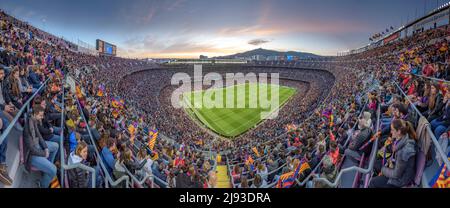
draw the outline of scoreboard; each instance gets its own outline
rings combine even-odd
[[[117,49],[116,45],[114,45],[99,39],[97,39],[96,42],[96,48],[101,55],[116,56],[116,53]]]

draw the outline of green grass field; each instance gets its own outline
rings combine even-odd
[[[237,85],[231,87],[209,90],[208,95],[206,91],[190,92],[183,94],[183,100],[188,114],[195,119],[196,119],[221,136],[232,138],[240,135],[259,124],[263,119],[261,116],[261,112],[272,112],[279,108],[292,96],[296,93],[296,89],[283,86],[274,85],[252,84],[248,84]],[[261,108],[259,104],[259,86],[266,87],[266,90],[268,99],[269,101],[272,97],[270,88],[279,88],[279,105],[271,108]],[[204,101],[194,98],[197,96],[201,96],[206,95],[210,97],[214,100],[221,90],[223,94],[223,100],[218,103],[222,103],[224,107],[217,108],[204,107],[208,103],[204,103],[203,107],[195,108],[195,104],[200,104]],[[234,108],[225,108],[226,105],[227,107],[226,96],[228,90],[234,90]],[[238,95],[238,92],[245,92],[245,99],[242,99],[242,93]],[[250,88],[258,89],[250,93]],[[245,100],[245,108],[242,102]],[[245,91],[241,89],[245,87]]]

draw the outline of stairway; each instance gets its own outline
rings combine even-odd
[[[218,165],[216,171],[217,169],[217,188],[231,188],[230,179],[229,175],[228,174],[228,169],[226,165]]]

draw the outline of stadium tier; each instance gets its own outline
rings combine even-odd
[[[220,75],[243,73],[279,74],[278,84],[272,84],[273,76],[265,84],[247,82],[214,88],[206,84],[195,90],[189,89],[181,93],[180,102],[186,108],[175,108],[172,94],[181,87],[171,81],[176,74],[195,76],[193,62],[183,61],[166,64],[116,57],[116,46],[99,40],[102,50],[100,56],[79,52],[76,45],[36,28],[5,13],[0,11],[0,132],[0,187],[29,188],[319,188],[360,188],[449,187],[450,153],[450,58],[449,53],[450,29],[447,24],[424,29],[411,34],[402,28],[395,37],[387,35],[384,42],[334,57],[324,57],[279,61],[229,61],[203,63],[202,72]],[[234,97],[230,101],[235,107],[197,107],[198,103],[209,104],[203,97],[210,92],[219,106],[230,100],[226,95],[229,90]],[[262,94],[268,94],[268,101],[277,96],[278,104],[258,108]],[[277,111],[276,119],[265,119],[260,112],[271,114]],[[196,85],[195,80],[189,80],[188,85]]]

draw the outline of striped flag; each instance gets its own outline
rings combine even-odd
[[[252,149],[254,153],[255,153],[257,157],[261,157],[260,156],[258,149],[255,147],[252,148]]]
[[[158,132],[157,132],[153,134],[148,144],[148,145],[150,149],[151,150],[153,151],[158,135]]]

